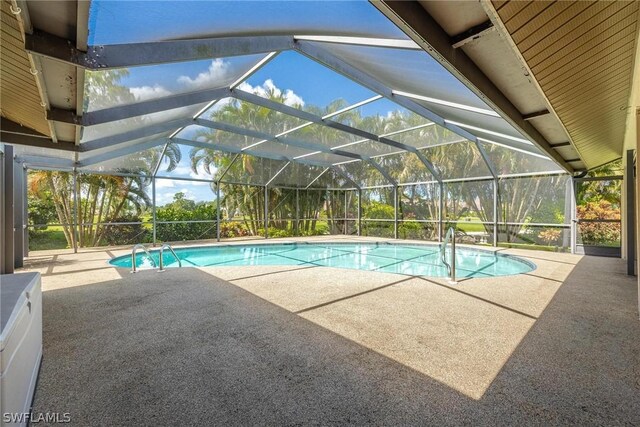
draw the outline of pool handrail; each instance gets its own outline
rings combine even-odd
[[[136,273],[137,271],[136,260],[136,253],[137,249],[142,249],[154,265],[154,268],[157,268],[157,265],[155,261],[146,247],[142,244],[137,244],[133,246],[131,255],[132,261],[132,268],[131,273]]]
[[[178,262],[179,267],[183,267],[180,259],[175,252],[171,245],[167,243],[163,243],[160,249],[159,256],[160,267],[159,265],[159,272],[161,272],[165,271],[164,267],[163,258],[163,252],[165,248],[168,248],[171,252]]]
[[[450,227],[447,232],[443,241],[440,246],[440,253],[442,260],[443,264],[447,267],[449,273],[450,279],[450,284],[456,284],[456,261],[455,254],[456,250],[455,241],[455,231],[454,227]],[[451,244],[451,253],[450,260],[451,261],[447,262],[446,257],[446,247],[448,242],[452,243]]]

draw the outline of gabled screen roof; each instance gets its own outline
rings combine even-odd
[[[179,171],[192,179],[219,180],[220,166],[238,156],[244,161],[232,163],[224,179],[237,179],[244,183],[304,187],[316,172],[331,171],[313,183],[357,187],[495,177],[524,173],[558,173],[562,169],[427,53],[410,40],[368,2],[135,2],[96,1],[90,4],[89,45],[99,45],[107,58],[118,57],[120,66],[85,71],[83,123],[79,139],[80,155],[64,161],[82,170],[119,171],[132,164],[140,171],[140,159],[161,157],[147,172],[170,178]],[[166,167],[169,153],[180,153],[179,167]],[[153,65],[139,65],[147,56]],[[126,47],[131,56],[121,54]]]

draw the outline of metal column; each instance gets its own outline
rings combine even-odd
[[[357,235],[361,237],[361,217],[362,207],[361,203],[362,193],[361,189],[358,189],[357,208]]]
[[[499,188],[499,183],[497,178],[494,178],[493,183],[493,229],[494,227],[493,234],[493,246],[496,247],[498,246],[498,210]]]
[[[3,246],[3,262],[0,268],[2,274],[10,274],[14,272],[14,217],[13,212],[14,208],[13,191],[14,186],[13,184],[14,174],[13,170],[14,166],[13,146],[9,145],[4,145],[4,186],[2,194],[0,195],[3,199],[4,205],[4,210],[3,214],[4,220],[3,241],[0,242]]]
[[[265,239],[268,239],[268,186],[264,185],[264,227]]]
[[[576,249],[577,241],[577,213],[576,192],[577,181],[572,178],[571,185],[571,192],[570,196],[571,204],[571,254],[575,253]]]
[[[441,180],[439,183],[439,198],[438,221],[438,241],[442,243],[443,233],[443,217],[444,195],[444,185]]]
[[[344,217],[343,234],[347,235],[348,233],[348,225],[347,227],[348,219],[347,221],[348,215],[348,211],[347,204],[348,206],[347,197],[348,192],[345,189],[344,200],[344,205],[345,203],[344,210]]]
[[[573,199],[572,201],[573,193],[573,179],[569,179],[565,186],[564,219],[564,224],[569,225],[569,229],[565,228],[562,233],[563,235],[562,244],[563,248],[572,248],[572,225],[571,227],[573,216]]]
[[[78,228],[79,224],[78,217],[79,211],[78,206],[79,202],[78,191],[77,172],[75,168],[73,170],[73,198],[74,202],[73,207],[73,228],[72,232],[73,238],[73,247],[74,253],[78,253],[78,239],[79,235]]]
[[[216,185],[216,238],[219,243],[221,234],[220,231],[220,220],[221,214],[220,193],[220,182],[217,182]]]
[[[4,146],[0,143],[0,274],[4,273],[5,263],[5,241],[7,240],[5,237],[6,233],[5,228],[5,218],[6,218],[4,194],[5,194],[4,187],[4,180],[5,158],[5,150]]]
[[[21,164],[14,162],[13,171],[14,176],[13,181],[13,206],[14,228],[13,232],[14,236],[14,268],[22,268],[24,264],[24,226],[25,222],[24,211],[24,192],[25,188],[23,168]]]
[[[295,235],[298,236],[299,234],[299,189],[296,188],[296,194],[295,192],[296,202],[295,214],[294,231]]]
[[[152,218],[153,238],[152,243],[154,247],[156,246],[157,236],[157,223],[156,200],[156,180],[155,175],[152,179]]]
[[[627,259],[627,275],[636,275],[635,269],[636,257],[636,235],[635,222],[636,199],[635,188],[636,184],[635,179],[634,150],[627,150],[626,154],[625,179],[625,187],[626,191],[625,206],[626,239]]]
[[[394,189],[394,238],[398,240],[398,186],[396,185],[393,187]]]
[[[24,220],[23,235],[23,256],[28,258],[29,252],[29,241],[28,218],[28,171],[26,167],[23,170],[24,177],[23,175],[23,201],[24,199],[23,207],[23,216]]]

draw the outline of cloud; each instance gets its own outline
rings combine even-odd
[[[188,76],[180,76],[176,81],[190,90],[194,90],[214,87],[220,85],[230,77],[229,63],[224,61],[221,59],[214,59],[211,63],[207,71],[199,73],[194,79]]]
[[[262,97],[267,97],[271,91],[275,96],[283,96],[285,105],[292,106],[304,106],[305,103],[301,96],[298,95],[290,89],[282,90],[275,85],[272,79],[268,79],[261,85],[253,86],[246,82],[241,83],[238,87],[238,89],[253,93]]]
[[[214,87],[222,85],[232,77],[229,63],[221,59],[213,59],[207,70],[200,73],[194,78],[184,75],[179,76],[176,80],[179,86],[181,86],[181,92],[190,91]],[[151,99],[156,99],[174,94],[175,92],[159,84],[155,84],[151,86],[147,85],[129,88],[130,92],[133,94],[137,101],[143,101]]]
[[[206,172],[203,164],[199,164],[196,172],[193,171],[190,166],[177,166],[173,171],[164,173],[166,177],[172,175],[183,178],[202,179],[212,179],[212,175]],[[156,179],[156,188],[175,188],[186,185],[197,187],[203,187],[210,186],[210,182],[192,181],[187,181],[163,178]],[[215,174],[215,168],[211,171]]]
[[[156,188],[175,188],[176,184],[179,181],[168,179],[158,179],[160,178],[156,179]]]
[[[173,93],[165,88],[159,85],[153,85],[155,86],[150,86],[132,87],[128,90],[136,97],[136,101],[143,101],[151,99],[155,99],[171,95]]]

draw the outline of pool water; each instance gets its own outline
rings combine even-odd
[[[208,267],[219,266],[264,266],[269,265],[320,266],[434,277],[448,277],[448,270],[442,262],[438,245],[416,244],[373,243],[290,243],[210,246],[174,249],[180,259],[183,267],[190,266]],[[473,248],[456,247],[456,278],[489,277],[513,275],[532,271],[536,268],[534,264],[516,257]],[[131,268],[131,255],[113,258],[109,263],[117,267]],[[149,268],[154,266],[145,253],[137,253],[137,264],[139,268]],[[165,267],[177,267],[178,263],[169,251],[164,251],[163,259]],[[151,255],[159,265],[159,251],[152,251]],[[446,260],[450,258],[450,248],[447,248]]]

